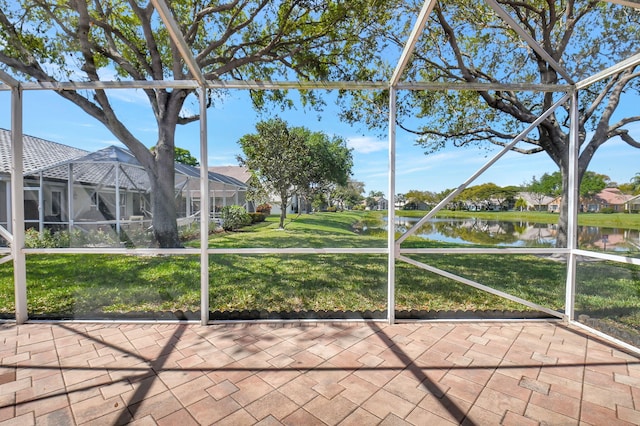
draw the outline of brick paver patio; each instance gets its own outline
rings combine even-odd
[[[457,424],[480,425],[617,425],[640,424],[640,359],[581,330],[556,322],[436,322],[417,324],[353,323],[237,324],[207,326],[179,324],[82,324],[78,323],[13,325],[0,323],[0,425],[111,425],[115,424],[164,425],[228,424],[345,425],[438,425]]]

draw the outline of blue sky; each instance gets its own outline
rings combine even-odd
[[[491,152],[474,148],[451,148],[427,156],[414,142],[414,136],[398,128],[396,162],[396,193],[404,193],[412,189],[437,191],[458,186],[491,158]],[[120,143],[102,126],[68,101],[55,94],[42,91],[27,91],[24,95],[24,133],[92,151]],[[340,121],[335,114],[335,108],[328,106],[320,118],[318,113],[299,110],[281,112],[280,116],[292,126],[303,126],[343,137],[353,150],[354,160],[353,179],[365,182],[367,192],[374,190],[387,194],[388,180],[388,144],[386,136],[351,126]],[[237,165],[236,156],[241,153],[237,141],[242,135],[255,132],[255,123],[262,119],[252,109],[245,92],[235,91],[229,93],[221,104],[210,109],[208,114],[209,128],[209,165]],[[473,183],[477,184],[491,182],[501,186],[522,184],[543,173],[556,171],[555,166],[544,153],[531,156],[509,153]],[[622,141],[610,141],[597,152],[589,170],[608,175],[614,182],[627,183],[640,169],[640,150],[633,149]],[[150,147],[155,144],[156,132],[155,123],[145,97],[140,91],[110,91],[117,99],[114,103],[135,135]],[[199,159],[199,124],[195,123],[178,129],[177,145],[190,151]],[[9,129],[10,96],[9,92],[0,92],[0,127]],[[623,106],[621,112],[633,113],[633,99],[628,106]],[[640,140],[640,124],[631,130]]]

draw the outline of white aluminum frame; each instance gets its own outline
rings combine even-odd
[[[388,322],[395,323],[395,262],[401,261],[540,310],[594,331],[574,321],[576,257],[582,256],[636,265],[640,265],[640,259],[577,249],[577,192],[578,127],[577,92],[628,67],[640,64],[639,53],[609,68],[576,83],[561,65],[548,55],[541,46],[524,31],[495,0],[485,0],[490,7],[564,78],[567,84],[562,85],[534,84],[470,83],[400,82],[401,78],[419,37],[423,33],[436,0],[425,1],[389,82],[219,81],[206,81],[168,8],[165,0],[151,0],[193,76],[193,80],[70,82],[47,83],[18,81],[0,69],[0,90],[11,90],[12,169],[11,190],[12,200],[11,221],[13,233],[0,228],[1,235],[11,243],[11,251],[1,250],[8,255],[0,259],[0,263],[14,261],[14,280],[16,299],[16,323],[27,322],[26,275],[25,255],[32,254],[70,253],[76,254],[171,255],[201,255],[201,325],[209,324],[209,257],[224,254],[299,254],[303,255],[326,254],[384,254],[388,256]],[[388,196],[391,204],[395,193],[396,99],[398,90],[510,90],[566,93],[563,97],[500,152],[425,216],[409,231],[396,240],[393,226],[388,226],[387,248],[296,248],[274,249],[253,248],[237,249],[208,249],[207,221],[201,221],[200,249],[82,249],[24,249],[23,183],[22,178],[22,91],[30,90],[127,89],[131,88],[182,88],[199,90],[201,120],[200,124],[201,194],[208,194],[207,153],[206,89],[268,90],[277,89],[310,90],[389,90],[389,166]],[[491,166],[557,107],[571,98],[569,205],[570,224],[567,249],[474,249],[468,248],[446,249],[402,249],[401,243],[467,186]],[[443,253],[508,255],[513,254],[562,254],[568,256],[568,270],[566,286],[566,313],[560,313],[409,258],[409,254],[445,254]],[[625,6],[639,8],[640,2],[635,0],[608,0]],[[201,197],[201,211],[209,211],[209,197]],[[389,208],[388,223],[392,223],[395,216],[394,208]]]

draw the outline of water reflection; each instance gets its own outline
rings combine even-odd
[[[470,218],[463,219],[455,218],[435,218],[423,225],[415,235],[427,239],[451,243],[493,245],[508,247],[554,247],[556,242],[557,224],[549,224],[525,222],[511,222]],[[640,250],[640,230],[609,228],[603,228],[591,226],[578,226],[579,247],[583,249],[623,252]],[[398,216],[396,220],[396,231],[406,233],[420,218],[404,217]]]

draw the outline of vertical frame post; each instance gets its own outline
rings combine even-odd
[[[11,144],[12,160],[11,168],[12,228],[13,236],[12,253],[14,265],[15,314],[17,324],[24,324],[28,318],[26,283],[26,258],[23,251],[25,240],[24,217],[24,188],[23,165],[23,138],[22,113],[23,105],[21,88],[18,86],[11,89],[11,130],[12,140]]]
[[[40,233],[44,232],[44,220],[45,216],[44,195],[44,179],[42,171],[39,174],[39,179],[38,202],[38,213],[39,231]]]
[[[120,166],[117,162],[115,165],[115,187],[116,209],[116,228],[117,238],[120,239],[121,229],[121,220],[122,220],[120,212],[121,208],[120,201],[120,189],[119,185],[120,177]]]
[[[397,254],[395,236],[395,192],[396,178],[395,174],[396,158],[396,99],[397,93],[396,88],[392,86],[389,90],[389,143],[388,188],[388,204],[387,208],[388,212],[387,230],[388,264],[388,284],[387,307],[387,317],[390,324],[395,323],[395,262]]]
[[[68,224],[68,228],[70,235],[74,225],[74,217],[75,219],[74,210],[75,209],[74,202],[74,177],[73,164],[69,162],[68,167],[68,173],[67,188],[68,196],[67,194],[68,208],[67,216]]]
[[[209,265],[208,242],[208,234],[210,215],[208,160],[207,133],[207,112],[206,87],[201,85],[199,98],[200,110],[200,215],[200,250],[201,282],[201,325],[207,325],[209,320]]]
[[[567,244],[568,253],[567,264],[567,274],[565,304],[565,316],[567,320],[573,321],[575,316],[576,265],[577,233],[578,206],[579,202],[578,177],[579,135],[578,91],[575,91],[572,95],[570,110],[569,162],[568,181],[569,188],[568,195],[568,215]]]

